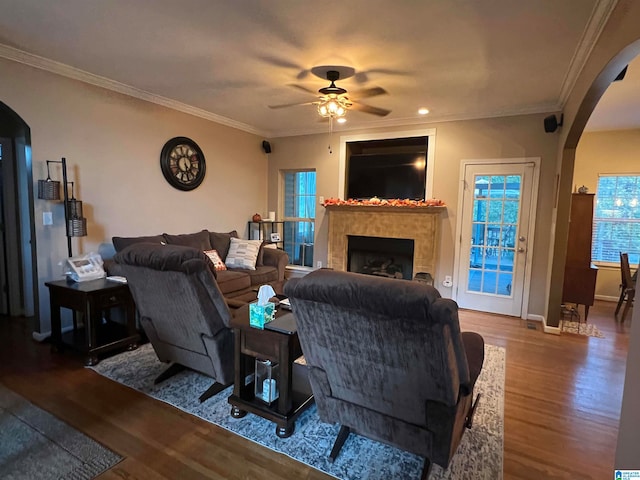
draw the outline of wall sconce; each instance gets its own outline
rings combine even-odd
[[[38,180],[38,198],[46,200],[60,200],[60,182],[51,180],[50,176],[49,167],[49,163],[60,163],[62,166],[64,202],[65,223],[67,240],[68,252],[69,257],[73,256],[72,250],[71,237],[87,236],[87,221],[82,212],[82,202],[76,199],[74,195],[74,182],[67,182],[67,175],[66,160],[63,156],[60,161],[53,161],[47,160],[47,180]],[[71,184],[71,198],[69,198],[68,185]]]

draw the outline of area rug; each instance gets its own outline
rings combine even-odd
[[[92,479],[119,462],[122,458],[80,432],[30,403],[25,399],[0,384],[0,478],[7,480],[46,480],[50,479],[75,480]]]
[[[294,435],[284,440],[275,436],[275,424],[252,414],[240,419],[232,419],[227,399],[232,392],[232,386],[200,405],[197,397],[211,385],[212,379],[193,371],[185,371],[157,385],[152,381],[166,368],[166,364],[159,362],[150,344],[145,344],[136,350],[103,360],[93,368],[96,372],[233,432],[342,480],[381,479],[399,479],[408,480],[420,478],[424,459],[399,449],[352,434],[348,438],[340,454],[334,463],[328,462],[328,456],[339,429],[337,425],[324,424],[319,419],[315,405],[303,413],[296,422]],[[484,366],[476,385],[476,393],[481,393],[482,397],[475,415],[473,428],[466,431],[456,454],[447,471],[434,464],[429,480],[456,480],[467,479],[502,480],[505,364],[505,348],[486,345]]]
[[[561,320],[561,332],[576,334],[600,338],[606,338],[602,333],[594,324],[578,322],[569,321]]]

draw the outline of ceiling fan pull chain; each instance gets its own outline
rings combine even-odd
[[[329,154],[332,154],[332,150],[331,145],[333,129],[333,117],[329,117],[330,128],[329,137],[329,144],[328,146]]]

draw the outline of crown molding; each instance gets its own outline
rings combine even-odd
[[[441,123],[459,121],[466,121],[505,117],[510,117],[524,115],[547,114],[560,112],[562,108],[560,104],[542,104],[544,105],[533,106],[510,110],[501,110],[492,112],[480,113],[470,113],[446,115],[434,115],[430,114],[425,117],[410,117],[385,120],[375,120],[355,125],[343,124],[338,127],[334,126],[333,133],[338,134],[351,131],[364,131],[373,129],[395,127]],[[267,138],[276,138],[320,134],[328,134],[328,126],[311,129],[301,130],[292,130],[268,132]]]
[[[264,137],[265,133],[251,126],[168,98],[147,92],[120,82],[87,72],[68,65],[14,48],[0,43],[0,57],[32,67],[89,84],[165,107],[220,124]]]
[[[559,95],[559,102],[562,110],[568,99],[570,94],[574,87],[578,77],[582,71],[596,43],[610,16],[617,4],[619,0],[597,0],[589,20],[586,26],[581,39],[572,58]]]

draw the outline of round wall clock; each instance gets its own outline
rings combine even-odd
[[[205,158],[202,151],[194,141],[186,137],[175,137],[166,142],[162,150],[160,157],[160,163],[163,174],[168,183],[179,190],[186,191],[192,190],[198,187],[204,179],[206,167],[205,162]]]

